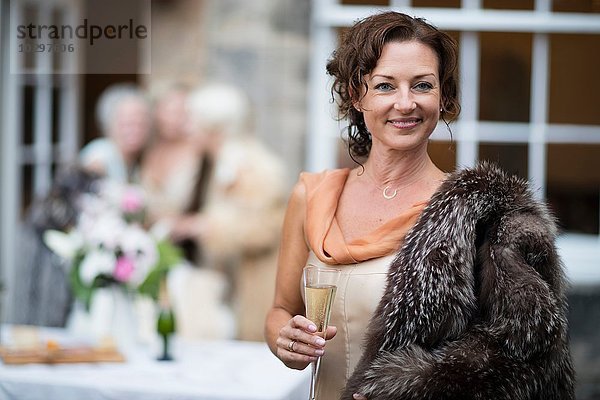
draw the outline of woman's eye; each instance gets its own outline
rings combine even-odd
[[[421,91],[428,91],[432,89],[433,89],[433,85],[431,83],[427,82],[418,82],[414,87],[416,90]]]
[[[384,82],[382,83],[376,84],[374,88],[377,90],[386,91],[392,90],[393,88],[393,86],[391,84]]]

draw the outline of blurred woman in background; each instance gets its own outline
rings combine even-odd
[[[154,131],[152,140],[144,155],[141,172],[141,181],[148,197],[148,218],[150,224],[175,218],[184,212],[191,200],[193,189],[193,184],[198,176],[201,158],[185,129],[187,120],[186,103],[188,95],[187,89],[182,86],[171,86],[158,96],[154,108]]]
[[[228,298],[237,320],[236,338],[259,341],[263,340],[263,321],[271,302],[280,227],[283,217],[286,192],[283,162],[252,135],[250,104],[246,96],[237,88],[220,84],[212,84],[193,91],[189,98],[190,127],[196,146],[203,160],[203,173],[207,178],[207,182],[197,185],[197,192],[205,192],[202,206],[174,221],[172,225],[171,236],[174,240],[193,239],[199,247],[199,263],[227,277],[226,281],[231,287],[231,293]],[[194,318],[207,321],[208,317],[194,310]]]
[[[150,137],[151,121],[150,104],[145,94],[136,86],[132,84],[116,84],[107,88],[102,94],[96,106],[96,118],[102,133],[104,137],[95,139],[86,145],[80,152],[80,163],[86,170],[91,171],[119,183],[134,182],[139,181],[139,165],[142,153]]]

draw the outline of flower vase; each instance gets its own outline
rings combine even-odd
[[[134,301],[135,296],[125,288],[115,285],[95,290],[92,296],[89,313],[91,332],[96,339],[100,339],[108,337],[112,338],[121,351],[125,351],[135,346],[137,341],[137,319]]]

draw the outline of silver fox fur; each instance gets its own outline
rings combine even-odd
[[[445,181],[430,201],[390,267],[386,289],[367,331],[364,353],[341,398],[348,400],[357,392],[372,400],[574,400],[574,373],[568,346],[564,271],[554,244],[557,231],[554,219],[544,205],[535,200],[524,181],[508,176],[492,164],[484,163],[474,168],[456,172]]]

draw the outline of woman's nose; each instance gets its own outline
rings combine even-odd
[[[416,108],[416,104],[415,100],[412,95],[408,92],[399,91],[395,99],[394,106],[395,109],[405,114],[412,112]]]

